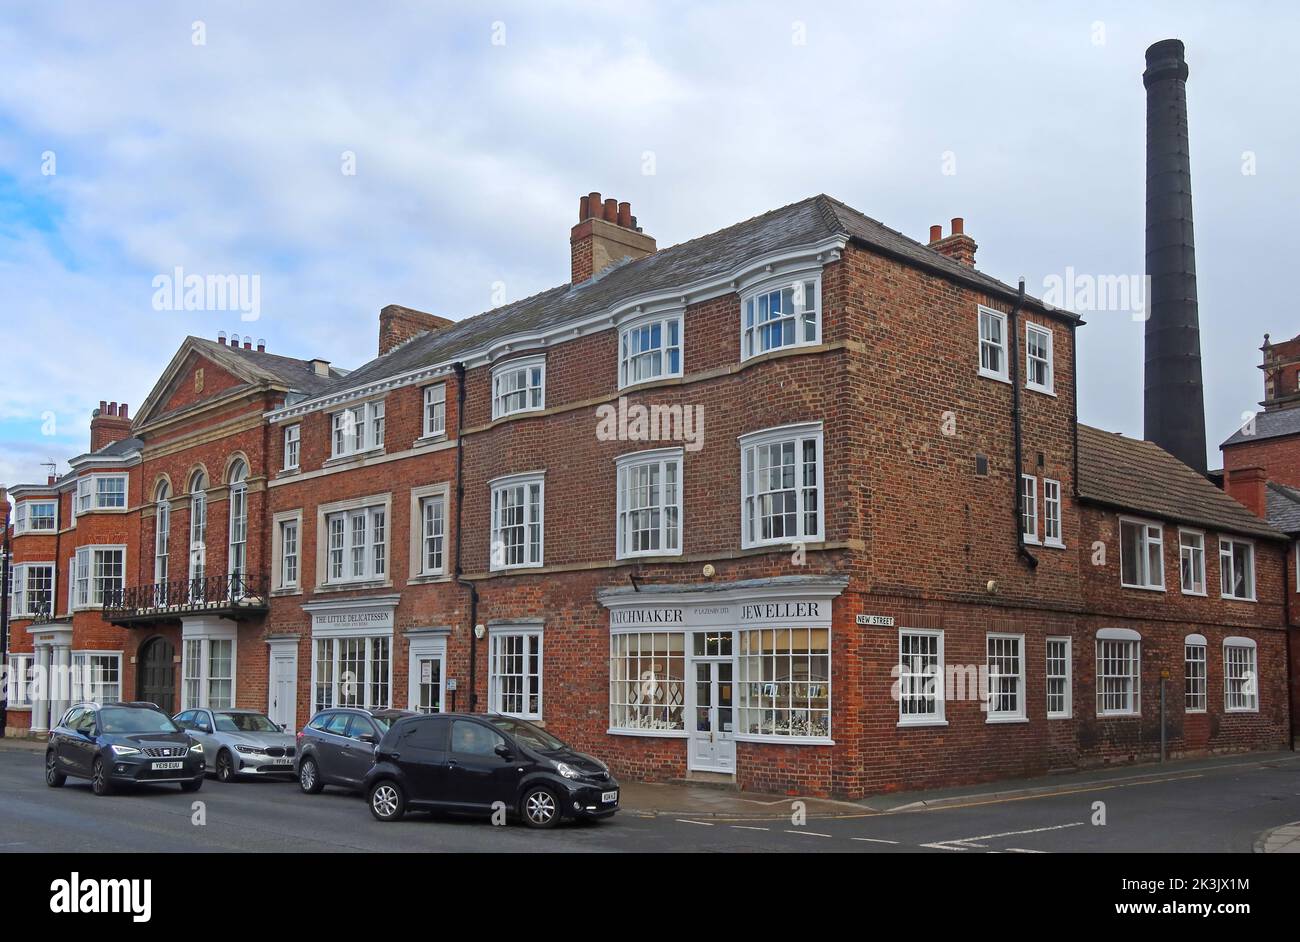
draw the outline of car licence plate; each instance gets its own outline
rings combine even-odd
[[[601,800],[602,803],[616,803],[618,798],[618,793],[617,789],[612,791],[607,791],[602,793]]]
[[[294,764],[291,759],[283,758],[278,758],[270,761],[267,765],[279,767],[290,767]]]
[[[183,763],[179,761],[157,761],[152,763],[152,770],[179,770],[183,768]]]

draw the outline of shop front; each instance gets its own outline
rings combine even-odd
[[[832,602],[847,586],[847,577],[800,576],[703,585],[665,585],[607,589],[597,595],[610,616],[610,734],[683,740],[687,772],[733,776],[737,774],[737,743],[749,742],[833,746],[831,707],[831,646]]]

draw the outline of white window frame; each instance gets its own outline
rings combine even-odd
[[[618,388],[622,389],[663,379],[682,377],[684,369],[684,319],[681,311],[649,315],[636,318],[620,326],[619,337],[619,375]],[[657,347],[647,347],[634,353],[629,350],[633,336],[652,331],[656,326],[660,328],[661,344]],[[633,378],[633,367],[652,360],[656,352],[660,358],[661,370],[655,374]],[[675,370],[670,367],[675,352],[677,363]],[[670,336],[676,330],[676,344],[670,342]]]
[[[740,314],[740,358],[741,362],[779,350],[784,350],[820,345],[822,336],[822,314],[821,270],[813,272],[792,272],[763,281],[746,289],[741,297]],[[764,327],[785,322],[793,323],[793,340],[760,348],[760,339]],[[781,311],[778,317],[760,321],[759,316],[763,300],[769,302],[773,294],[783,299],[786,290],[790,290],[792,310],[788,313]],[[808,283],[812,283],[812,318],[805,316],[808,309],[806,302]],[[810,322],[813,328],[813,337],[808,337],[807,326]]]
[[[198,709],[233,709],[237,703],[237,663],[238,641],[234,633],[226,634],[207,634],[182,636],[182,659],[181,710]],[[212,671],[212,647],[213,643],[226,643],[230,645],[230,676],[214,675]],[[212,690],[213,682],[230,681],[229,706],[213,705]],[[197,683],[198,696],[197,703],[190,698],[189,689],[191,681]],[[197,647],[197,673],[191,673],[196,661],[190,656],[192,644]]]
[[[36,665],[36,657],[35,652],[9,653],[8,668],[6,675],[6,687],[4,693],[7,700],[7,710],[29,710],[33,704],[30,692],[35,679],[28,675]]]
[[[38,533],[55,534],[58,530],[58,500],[34,499],[16,502],[14,513],[14,536],[30,533]],[[53,513],[47,516],[43,514],[39,519],[50,521],[50,527],[38,527],[31,525],[37,517],[33,512],[37,507],[48,507],[53,509]]]
[[[545,487],[544,472],[529,472],[496,479],[489,482],[490,494],[490,571],[497,571],[543,567],[545,557]],[[508,563],[505,558],[505,548],[500,539],[502,502],[506,491],[522,488],[523,534],[523,562]],[[533,558],[534,541],[530,538],[534,527],[537,531],[536,558]],[[531,498],[532,487],[537,487],[537,499],[535,505]]]
[[[683,448],[671,448],[629,453],[616,458],[616,542],[618,559],[642,557],[681,556],[683,543]],[[633,474],[645,469],[657,470],[659,479],[657,486],[660,497],[658,505],[630,509],[628,499],[630,494],[629,483]],[[659,515],[658,527],[648,531],[656,534],[659,548],[644,550],[631,550],[633,514],[655,513]],[[668,495],[668,480],[670,468],[674,479],[672,489],[676,494],[671,499]],[[675,545],[670,545],[670,539],[675,541]]]
[[[1198,634],[1190,634],[1184,638],[1184,712],[1191,714],[1203,714],[1207,712],[1208,702],[1208,644],[1205,636]],[[1188,668],[1194,664],[1199,665],[1199,676],[1194,676]]]
[[[1043,498],[1043,545],[1054,548],[1064,548],[1063,533],[1063,504],[1060,481],[1054,479],[1044,478],[1042,482]],[[1055,514],[1051,513],[1054,508]]]
[[[84,610],[102,607],[104,591],[110,587],[101,583],[105,581],[95,573],[97,559],[104,553],[121,552],[121,576],[119,589],[125,588],[127,568],[127,545],[88,545],[76,548],[72,563],[72,581],[70,587],[72,594],[72,610]],[[84,583],[85,593],[81,591]]]
[[[350,406],[332,413],[330,418],[331,438],[331,458],[344,458],[383,448],[384,443],[385,411],[384,399],[378,399]]]
[[[155,509],[154,582],[156,586],[164,584],[169,581],[170,571],[170,499],[162,498],[156,501]]]
[[[329,511],[324,514],[324,525],[330,541],[326,548],[326,566],[323,583],[329,586],[381,582],[388,579],[390,517],[387,503],[374,503],[361,506]],[[336,547],[334,539],[335,521],[342,521],[342,543]],[[336,549],[340,554],[338,560],[341,569],[337,574],[334,566]],[[359,549],[361,572],[356,573]]]
[[[278,590],[293,590],[301,588],[303,581],[303,533],[301,509],[274,514],[272,521],[272,556],[274,568],[274,587]],[[294,555],[287,552],[285,535],[288,528],[296,528],[296,575],[291,581],[286,574],[286,561]]]
[[[736,737],[738,741],[820,744],[833,744],[833,634],[829,625],[823,628],[810,625],[791,629],[772,626],[746,626],[736,630],[736,676],[738,683]],[[792,636],[790,647],[784,655],[775,644],[778,634],[788,630]],[[825,677],[812,681],[812,665],[824,657],[826,666]],[[824,633],[826,644],[825,650],[813,647],[811,638]],[[806,633],[809,640],[808,648],[799,647],[793,640]],[[797,667],[803,661],[808,669],[804,681],[799,681]],[[787,726],[776,728],[776,718],[784,713]],[[769,674],[765,667],[786,668],[785,673]],[[773,718],[772,729],[765,730],[764,715]],[[795,731],[796,722],[802,723],[807,731]],[[825,707],[813,706],[814,701],[825,701]],[[752,728],[757,717],[759,730]],[[772,647],[765,646],[764,641],[774,642]],[[788,695],[790,706],[782,705]],[[791,688],[784,695],[780,687]],[[805,696],[797,697],[801,686]],[[814,685],[819,692],[813,696]]]
[[[1221,597],[1224,599],[1256,602],[1256,576],[1255,545],[1254,541],[1236,537],[1219,537],[1219,555],[1221,582]],[[1238,595],[1223,591],[1223,586],[1226,581],[1229,585],[1235,583],[1236,565],[1232,547],[1241,546],[1248,549],[1247,559],[1248,575],[1248,595]]]
[[[1223,647],[1224,707],[1225,713],[1259,713],[1260,693],[1257,646],[1252,638],[1232,636],[1224,639]],[[1234,696],[1248,698],[1247,705],[1233,705]],[[1235,655],[1229,652],[1246,652],[1241,665],[1234,661]],[[1232,686],[1234,680],[1239,680],[1242,685],[1241,691],[1234,693]],[[1236,666],[1244,666],[1241,679],[1234,676]]]
[[[287,471],[297,470],[300,466],[301,448],[301,423],[294,423],[285,427],[283,434],[283,453],[282,470]]]
[[[73,650],[71,654],[70,665],[73,669],[70,692],[73,700],[94,700],[104,702],[110,702],[123,699],[122,695],[124,688],[123,659],[121,651],[103,650]],[[109,696],[106,692],[95,687],[90,664],[101,659],[115,662],[116,675],[117,679],[114,684],[117,691],[117,696]]]
[[[1165,591],[1163,525],[1154,521],[1135,517],[1121,516],[1118,521],[1118,537],[1120,553],[1120,567],[1119,572],[1122,587],[1152,591]],[[1124,559],[1125,550],[1124,529],[1126,525],[1142,527],[1141,554],[1139,561],[1139,575],[1146,575],[1146,583],[1129,583],[1124,581]],[[1153,543],[1159,546],[1160,573],[1156,582],[1149,570],[1151,547]],[[1157,532],[1153,538],[1151,533],[1153,529]]]
[[[1179,568],[1179,583],[1182,594],[1203,597],[1207,595],[1207,583],[1205,545],[1205,535],[1203,531],[1179,527],[1179,547],[1180,551]],[[1192,586],[1188,587],[1184,566],[1190,557],[1195,571],[1195,564],[1199,557],[1199,590],[1197,586],[1196,574],[1194,570]]]
[[[424,388],[422,400],[423,404],[422,437],[427,438],[434,438],[446,435],[446,383],[436,383]]]
[[[410,575],[412,579],[444,576],[448,573],[449,543],[450,484],[446,483],[411,490],[410,544]],[[434,568],[427,565],[431,541],[437,543],[441,563]],[[429,512],[431,507],[441,506],[441,527],[432,528],[435,532],[431,532]]]
[[[1022,473],[1020,494],[1021,528],[1024,542],[1035,545],[1040,544],[1037,490],[1038,479],[1032,475]]]
[[[525,413],[541,411],[546,408],[546,359],[545,354],[512,359],[497,365],[491,370],[492,398],[492,420]],[[521,372],[525,373],[524,385],[503,391],[503,384],[508,377],[512,377]],[[523,392],[524,406],[508,409],[504,405],[505,397],[516,395]],[[538,371],[534,382],[534,370]]]
[[[985,707],[986,718],[985,722],[989,724],[1027,721],[1026,696],[1025,634],[988,632],[985,645],[987,684]],[[995,699],[1003,694],[994,691],[994,681],[1000,678],[1015,678],[1015,708],[1008,710],[995,709]],[[1002,659],[1013,658],[1018,668],[1016,674],[993,672],[993,662],[995,657]],[[995,655],[991,649],[995,643],[1014,643],[1015,654],[1000,653]]]
[[[12,564],[10,568],[10,601],[9,614],[11,618],[35,617],[38,613],[36,608],[28,604],[33,590],[29,584],[34,569],[49,569],[49,615],[53,615],[57,588],[57,564],[53,561],[28,561],[23,563]]]
[[[1130,629],[1099,629],[1095,636],[1095,668],[1096,714],[1099,718],[1137,717],[1141,715],[1141,635]],[[1103,645],[1122,645],[1126,664],[1131,665],[1133,673],[1102,675]],[[1104,688],[1103,679],[1115,679],[1124,678],[1130,684],[1126,689],[1125,704],[1122,709],[1103,709],[1104,698],[1108,695]]]
[[[674,738],[687,738],[690,734],[687,728],[687,648],[690,642],[690,633],[683,630],[657,630],[651,627],[610,631],[609,723],[607,731],[612,734]],[[649,670],[637,671],[649,662]],[[661,660],[662,674],[655,671]]]
[[[1003,382],[1009,382],[1008,344],[1007,331],[1007,314],[979,304],[977,319],[977,330],[978,342],[977,357],[978,375]],[[985,347],[998,351],[999,369],[995,370],[985,366]],[[985,322],[998,322],[1000,339],[996,342],[985,337]]]
[[[1049,636],[1045,640],[1045,685],[1046,715],[1048,719],[1070,719],[1073,715],[1072,692],[1073,665],[1072,648],[1072,638],[1068,636]],[[1062,685],[1061,695],[1063,706],[1057,710],[1051,709],[1052,681],[1060,681]],[[1053,657],[1053,645],[1063,646],[1063,657]],[[1054,662],[1062,661],[1063,672],[1059,673],[1053,671]]]
[[[795,542],[819,543],[825,540],[824,438],[823,423],[815,422],[771,428],[748,433],[739,437],[741,486],[740,505],[741,543],[743,548],[791,544]],[[794,443],[796,479],[793,488],[796,497],[795,532],[767,538],[761,536],[761,499],[769,494],[784,492],[784,490],[756,492],[758,475],[757,458],[759,448]],[[811,531],[807,526],[807,493],[810,486],[802,482],[803,453],[805,442],[815,442],[816,471],[815,478],[817,528]]]
[[[944,642],[944,630],[901,627],[898,632],[896,669],[898,676],[898,727],[947,726],[946,705]],[[911,654],[913,663],[905,668],[904,638],[921,638],[935,641],[937,659],[934,672],[928,676],[924,667],[920,670],[913,669],[919,655]],[[916,695],[916,684],[932,684],[934,696],[934,708],[932,712],[920,713],[905,711],[905,705],[925,699]]]
[[[540,627],[502,626],[490,629],[489,666],[489,711],[526,720],[541,720],[544,712],[544,654],[543,631]],[[503,646],[508,640],[517,638],[523,641],[523,668],[522,673],[503,674],[500,669],[501,658],[514,655],[503,654]],[[502,677],[519,678],[522,682],[522,711],[509,711],[504,709],[506,693],[503,689]],[[536,684],[537,710],[528,710],[532,693],[529,682],[534,679]],[[530,660],[535,657],[537,665],[535,674],[530,669]]]
[[[1054,335],[1052,329],[1027,321],[1025,327],[1025,388],[1054,396],[1054,356],[1053,349]],[[1037,357],[1031,353],[1030,342],[1031,335],[1046,339],[1046,357]],[[1033,380],[1033,369],[1036,362],[1044,363],[1046,382],[1040,384]]]
[[[393,668],[395,652],[394,638],[390,630],[363,633],[317,634],[312,636],[310,701],[313,715],[323,709],[338,708],[388,709],[393,705]],[[340,695],[341,675],[340,647],[345,643],[363,641],[364,676],[352,679],[358,694],[355,704],[342,704]],[[320,647],[323,643],[329,650],[330,678],[326,680],[319,679]],[[383,678],[377,677],[374,669],[378,648],[386,647],[385,656],[386,673]],[[387,698],[386,702],[376,702],[373,698],[376,685],[381,685]],[[329,702],[320,699],[320,688],[323,684],[329,686]]]
[[[74,510],[74,515],[95,511],[124,512],[129,508],[129,482],[128,475],[124,473],[95,473],[78,479]],[[114,480],[121,481],[122,504],[105,504],[104,498],[108,492],[101,490],[100,484]]]
[[[237,590],[234,577],[238,574],[241,583],[246,580],[248,573],[248,532],[249,524],[247,476],[249,472],[247,464],[240,459],[232,468],[232,472],[239,471],[243,476],[229,485],[228,502],[228,517],[227,574],[232,592]]]

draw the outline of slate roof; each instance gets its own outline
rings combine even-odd
[[[1240,428],[1220,446],[1225,447],[1248,442],[1296,434],[1300,434],[1300,408],[1294,407],[1256,413],[1253,434],[1247,434]]]
[[[519,301],[459,321],[444,330],[418,335],[385,355],[367,363],[331,385],[329,392],[338,392],[436,364],[451,362],[492,342],[594,316],[627,299],[657,292],[680,289],[729,274],[756,257],[815,244],[840,236],[861,242],[880,252],[1010,300],[1018,289],[955,261],[828,196],[822,194],[771,211],[713,233],[660,250],[644,258],[623,262],[579,285],[564,284]],[[1056,315],[1077,322],[1077,315],[1057,310]],[[1042,301],[1028,299],[1035,307],[1043,308]]]
[[[1300,534],[1300,490],[1275,482],[1267,481],[1266,502],[1267,515],[1269,524],[1279,530],[1290,535]]]
[[[1079,492],[1081,499],[1132,512],[1171,521],[1198,525],[1217,530],[1274,539],[1285,539],[1284,534],[1256,516],[1201,475],[1153,443],[1136,440],[1079,423],[1078,430]]]
[[[228,346],[211,340],[192,336],[187,338],[200,348],[205,356],[220,364],[239,364],[244,370],[260,374],[269,381],[312,395],[319,393],[341,378],[347,375],[347,371],[331,367],[329,377],[317,375],[310,361],[239,347]]]

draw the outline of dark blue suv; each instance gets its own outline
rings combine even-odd
[[[177,783],[187,792],[197,791],[203,784],[205,767],[202,745],[193,741],[164,713],[150,703],[82,703],[69,709],[57,727],[50,732],[45,761],[47,786],[60,788],[68,777],[89,779],[94,795],[109,795],[120,785]]]

